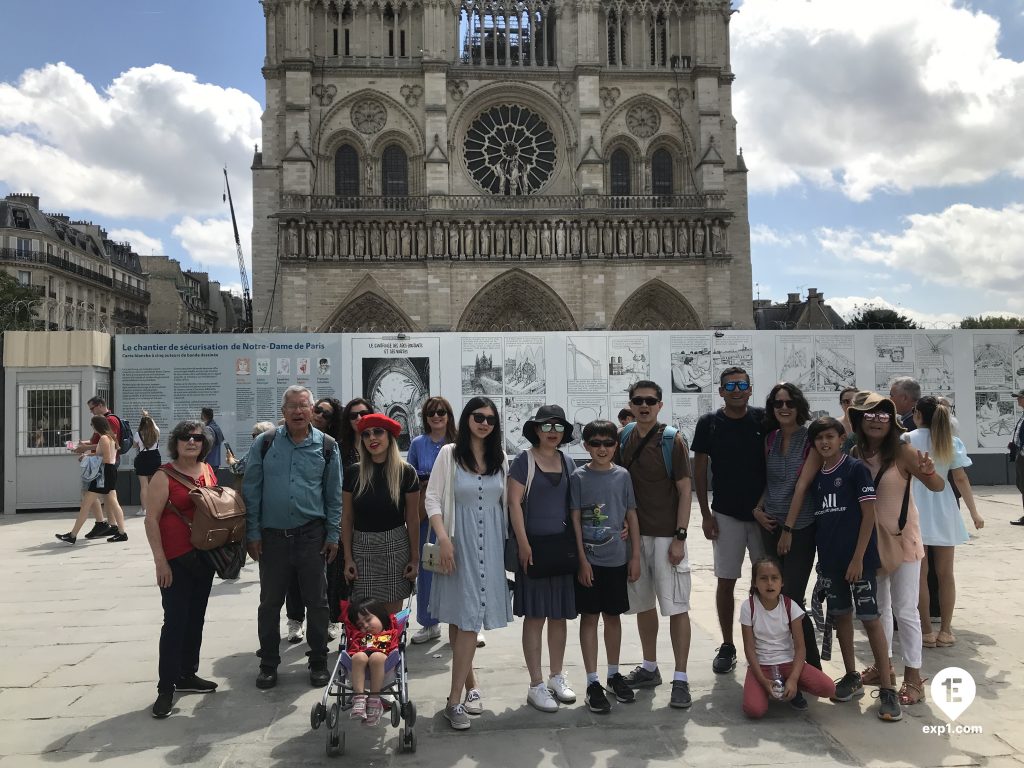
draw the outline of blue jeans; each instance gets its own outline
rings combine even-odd
[[[205,615],[213,580],[214,570],[193,551],[168,561],[172,574],[172,582],[169,587],[160,589],[164,616],[159,643],[158,692],[173,692],[176,684],[182,677],[194,674],[198,671]]]
[[[417,592],[417,621],[423,627],[431,627],[439,624],[438,620],[430,616],[428,609],[432,579],[432,572],[424,569],[422,565],[422,549],[427,540],[430,530],[429,519],[420,523],[420,565],[418,571],[416,586]]]
[[[261,666],[276,668],[280,662],[280,615],[293,574],[297,578],[306,612],[306,631],[310,662],[324,662],[327,654],[327,627],[328,623],[327,586],[324,557],[321,552],[325,542],[325,531],[322,521],[313,521],[303,527],[286,531],[267,529],[262,530],[262,554],[259,562],[260,578],[260,603],[258,611],[258,630],[260,645]]]

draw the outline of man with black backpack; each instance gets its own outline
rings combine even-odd
[[[85,535],[86,539],[106,538],[111,542],[122,542],[128,539],[125,531],[124,514],[117,497],[116,488],[107,493],[106,520],[98,498],[94,511],[96,522],[91,530]],[[125,452],[125,438],[130,449],[133,438],[130,427],[117,416],[110,411],[104,398],[97,395],[87,401],[87,405],[93,416],[105,416],[115,436],[118,450],[114,466],[119,465],[121,453]],[[74,452],[79,454],[92,452],[99,440],[99,433],[94,433],[89,441],[81,441]]]

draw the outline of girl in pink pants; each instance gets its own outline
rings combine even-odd
[[[782,577],[779,565],[772,557],[758,559],[753,566],[750,598],[741,604],[740,617],[745,654],[748,664],[743,693],[743,711],[750,718],[762,718],[766,712],[770,700],[788,701],[793,708],[802,711],[808,707],[802,691],[818,697],[831,697],[835,692],[835,683],[820,670],[805,663],[805,649],[801,622],[804,612],[799,605],[782,595]]]

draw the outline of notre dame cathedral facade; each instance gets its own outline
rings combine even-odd
[[[746,171],[737,143],[732,101],[728,0],[262,0],[266,24],[266,103],[261,150],[254,157],[253,272],[256,327],[313,331],[460,331],[743,328],[753,327]]]

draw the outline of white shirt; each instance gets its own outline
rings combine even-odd
[[[784,599],[781,595],[776,607],[771,611],[766,610],[758,597],[753,595],[754,616],[751,620],[751,598],[742,601],[740,611],[740,625],[752,626],[755,642],[755,651],[760,665],[775,665],[793,662],[795,652],[790,622],[802,618],[804,612],[796,601],[791,601],[788,617]]]

